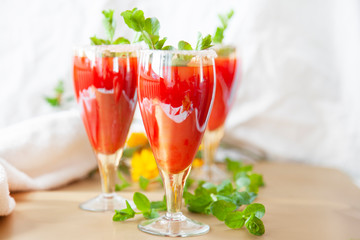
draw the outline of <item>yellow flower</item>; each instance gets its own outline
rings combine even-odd
[[[192,164],[193,168],[201,167],[203,164],[204,163],[202,159],[200,158],[195,158]]]
[[[138,181],[140,177],[141,176],[142,176],[148,179],[152,179],[158,176],[159,174],[156,162],[152,152],[150,149],[144,148],[139,152],[135,152],[131,160],[131,176],[133,181]]]
[[[126,143],[127,147],[129,147],[144,146],[148,144],[148,140],[145,134],[141,132],[133,132],[128,138]]]

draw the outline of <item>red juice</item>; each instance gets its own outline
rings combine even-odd
[[[220,127],[224,124],[226,118],[232,104],[234,91],[235,91],[235,74],[236,70],[237,62],[236,58],[224,57],[215,57],[216,77],[216,90],[214,102],[209,121],[208,126],[209,131],[214,130]]]
[[[132,120],[136,105],[137,96],[136,92],[137,78],[137,57],[126,58],[118,57],[98,57],[91,60],[86,57],[75,56],[73,72],[76,97],[81,110],[81,114],[91,145],[97,153],[107,154],[112,154],[124,146],[128,131]]]
[[[199,146],[206,127],[209,110],[212,100],[214,84],[214,73],[212,65],[202,66],[174,66],[164,67],[161,74],[156,74],[151,68],[151,64],[145,67],[141,67],[138,85],[139,104],[144,124],[154,155],[159,167],[166,172],[174,174],[179,173],[186,169],[191,165]]]

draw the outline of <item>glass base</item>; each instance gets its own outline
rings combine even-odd
[[[196,180],[203,180],[209,182],[213,182],[211,183],[218,184],[222,182],[222,181],[230,178],[227,173],[227,172],[222,169],[218,167],[214,164],[209,165],[211,166],[202,166],[201,168],[193,169],[191,173],[191,178],[195,179]]]
[[[127,200],[133,209],[135,208],[135,204],[131,201],[121,197],[122,196],[119,196],[115,193],[107,194],[103,193],[98,196],[85,202],[80,204],[80,208],[87,211],[101,212],[118,210],[126,208],[126,200]]]
[[[162,236],[177,237],[184,237],[201,235],[209,232],[210,227],[207,225],[185,217],[181,212],[179,213],[166,213],[165,215],[158,218],[144,221],[139,224],[138,228],[142,231],[150,234]]]

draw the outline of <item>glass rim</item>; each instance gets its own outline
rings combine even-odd
[[[73,47],[73,51],[77,52],[80,51],[97,51],[95,50],[105,51],[107,50],[113,52],[133,52],[137,51],[141,49],[141,46],[137,44],[119,44],[113,45],[114,44],[110,45],[76,45]]]
[[[140,53],[154,53],[154,52],[158,53],[173,54],[188,55],[205,56],[212,57],[216,57],[217,55],[215,51],[216,50],[211,49],[199,50],[176,50],[178,49],[173,50],[169,50],[151,49],[139,49]]]

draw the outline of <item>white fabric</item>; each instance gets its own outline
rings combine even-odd
[[[125,27],[119,17],[121,11],[135,7],[143,9],[147,17],[156,16],[161,22],[161,35],[169,38],[168,44],[174,44],[180,40],[186,40],[194,44],[199,29],[203,34],[213,33],[218,22],[216,15],[234,8],[235,14],[226,34],[226,42],[234,43],[240,50],[243,73],[236,102],[226,124],[225,140],[236,144],[245,141],[263,149],[274,159],[285,159],[289,161],[299,161],[311,164],[338,167],[360,180],[360,107],[360,80],[360,37],[359,2],[355,0],[294,0],[290,1],[276,0],[229,0],[225,1],[211,0],[142,0],[107,0],[103,1],[89,0],[65,1],[61,0],[41,1],[12,0],[2,2],[0,10],[0,27],[1,31],[0,46],[0,158],[0,165],[5,168],[8,177],[2,183],[9,182],[10,190],[45,189],[57,186],[82,176],[96,164],[79,118],[72,112],[58,112],[44,102],[43,96],[52,94],[52,90],[60,78],[65,81],[66,95],[72,95],[71,50],[74,45],[89,44],[89,35],[105,36],[101,24],[101,10],[115,8],[118,26],[116,36],[132,37],[133,33]],[[3,183],[2,189],[7,189]]]
[[[0,215],[5,215],[10,213],[14,206],[14,200],[9,195],[8,187],[12,193],[14,191],[37,190],[49,189],[61,186],[77,179],[85,177],[91,170],[96,168],[96,162],[80,119],[78,111],[74,110],[63,111],[30,119],[7,127],[0,130]]]
[[[15,206],[15,202],[13,198],[10,196],[9,195],[8,183],[7,179],[7,175],[4,168],[0,165],[0,216],[2,216],[7,215],[11,213]],[[4,161],[2,160],[0,159],[0,161]]]

